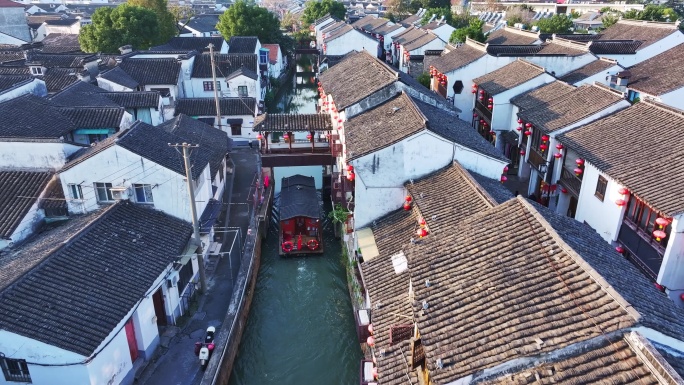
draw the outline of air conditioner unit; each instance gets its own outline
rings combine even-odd
[[[122,186],[115,186],[110,188],[110,191],[114,200],[125,200],[129,198],[129,191],[128,187]]]
[[[167,279],[167,285],[169,288],[174,287],[176,287],[178,283],[178,277],[177,275],[173,275],[173,276]]]

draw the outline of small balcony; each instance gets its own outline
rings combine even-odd
[[[547,164],[546,160],[543,155],[538,152],[534,149],[531,149],[529,153],[528,162],[533,167],[539,171],[541,172],[544,171],[542,166],[544,166]]]
[[[561,170],[560,183],[572,194],[576,197],[579,197],[581,187],[581,183],[582,183],[581,179],[576,176],[573,171],[567,169],[564,166]]]
[[[491,125],[492,114],[492,110],[489,109],[485,103],[481,102],[477,99],[475,103],[475,108],[479,115],[485,118],[489,123]]]

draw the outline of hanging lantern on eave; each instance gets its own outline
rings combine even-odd
[[[476,114],[475,112],[473,115],[474,118],[477,118],[478,116],[477,112]]]
[[[503,183],[507,181],[507,176],[503,175],[500,178],[501,183]]]
[[[350,164],[346,166],[346,170],[349,172],[353,172],[354,167]]]
[[[484,97],[483,96],[479,96],[478,99],[479,101],[483,101],[484,99]]]
[[[567,194],[568,192],[568,191],[564,186],[562,189],[561,187],[561,191],[563,194]]]
[[[620,207],[624,207],[625,206],[627,202],[623,199],[617,199],[615,202],[616,205]],[[576,170],[578,170],[577,168]]]
[[[652,233],[656,240],[656,241],[660,242],[661,240],[666,238],[667,234],[662,230],[656,230]]]
[[[257,141],[258,140],[262,140],[263,139],[263,135],[260,133],[259,132],[256,136]]]
[[[488,104],[487,107],[489,110],[493,109],[493,105],[492,104]]]
[[[542,142],[547,142],[549,140],[549,136],[547,135],[542,135],[541,138]]]
[[[371,322],[368,326],[368,330],[371,335],[374,333],[374,328],[372,323]]]
[[[411,204],[408,202],[404,202],[403,207],[403,208],[405,211],[409,211],[411,208]]]
[[[509,167],[507,166],[506,165],[503,169],[503,173],[507,173],[509,171]]]
[[[520,155],[524,156],[526,153],[525,149],[523,148],[524,149],[520,149]]]
[[[306,135],[307,140],[311,140],[313,136],[309,133],[309,134]]]
[[[585,161],[583,159],[579,158],[577,159],[576,159],[575,163],[576,163],[578,167],[582,167],[585,163]]]
[[[374,347],[375,345],[375,340],[373,336],[369,336],[366,342],[369,347]]]
[[[419,228],[416,232],[416,236],[417,234],[419,238],[420,238],[424,237],[428,235],[428,231],[427,230],[423,228]]]
[[[574,172],[576,176],[580,176],[583,172],[584,171],[580,168],[576,168],[575,167]]]
[[[420,226],[425,226],[426,224],[426,222],[424,218],[420,217],[419,219],[418,217],[418,222]]]
[[[347,179],[350,181],[354,181],[355,177],[355,174],[354,173],[350,173],[347,175]]]
[[[629,194],[629,190],[625,187],[621,187],[618,191],[619,194],[621,195],[625,195]]]
[[[519,127],[518,125],[517,129],[516,127],[517,131],[522,131],[523,128],[521,124]]]
[[[544,143],[541,143],[539,147],[542,152],[544,152],[548,149],[548,145]]]
[[[484,95],[484,90],[480,90],[479,93],[480,95]]]
[[[527,128],[531,128],[532,127],[531,123],[525,123],[525,127]]]
[[[529,136],[533,133],[531,131],[527,130],[523,133],[525,136]]]
[[[562,153],[555,153],[554,156],[555,159],[559,159],[562,158],[563,154],[562,156]]]
[[[522,119],[518,118],[517,121],[518,124],[522,124],[523,123]]]
[[[410,203],[411,201],[412,203],[412,197],[409,195],[408,194],[405,198],[405,201]]]
[[[565,147],[560,143],[559,143],[555,145],[556,149],[560,150],[559,151],[563,149]]]
[[[289,139],[289,135],[287,132],[283,134],[283,139],[287,140]]]
[[[625,251],[624,247],[620,245],[619,245],[615,247],[616,252],[620,253],[618,254],[623,254]]]
[[[659,229],[662,229],[670,224],[670,221],[667,219],[662,217],[658,217],[655,222],[659,227]]]
[[[664,292],[665,292],[666,288],[666,287],[656,282],[654,285],[659,291]]]
[[[493,103],[493,98],[491,97],[489,97],[488,100],[489,103]]]

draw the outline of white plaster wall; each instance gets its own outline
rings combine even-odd
[[[220,85],[219,97],[238,97],[238,86],[247,86],[248,93],[248,97],[260,98],[260,89],[258,81],[242,75],[229,80],[226,84],[225,77],[217,75],[217,81]],[[187,97],[190,98],[200,98],[198,97],[210,98],[214,98],[214,91],[204,91],[203,85],[205,81],[211,82],[212,78],[192,78],[190,81],[190,87],[186,87]]]
[[[149,184],[153,185],[152,191],[155,209],[184,220],[191,221],[191,215],[189,207],[189,200],[184,176],[150,161],[119,146],[114,146],[60,173],[60,180],[67,197],[69,211],[73,213],[89,212],[99,208],[94,187],[94,182],[112,183],[113,186],[124,186],[129,187],[133,184]],[[195,191],[198,216],[202,213],[211,194],[209,168],[208,164],[203,173],[205,180],[202,186]],[[78,184],[82,185],[83,200],[71,200],[68,184]],[[136,201],[133,193],[131,200]]]
[[[613,65],[615,66],[610,67],[606,70],[598,73],[573,84],[576,86],[580,86],[586,84],[592,84],[596,82],[605,85],[609,85],[610,76],[614,75],[624,69],[618,65]]]
[[[507,165],[507,161],[497,159],[486,156],[469,148],[454,143],[454,152],[453,159],[459,162],[465,169],[482,175],[492,179],[498,180],[502,173],[503,168]]]
[[[514,105],[510,104],[510,99],[520,94],[528,91],[544,84],[550,83],[556,79],[554,77],[546,73],[544,73],[514,88],[493,96],[494,103],[494,107],[492,111],[492,115],[491,128],[497,131],[507,131],[516,127],[511,125],[513,110]],[[464,82],[464,92],[470,92],[470,87],[469,89]],[[472,118],[472,114],[470,114],[471,120]],[[474,97],[476,95],[471,93]]]
[[[472,111],[474,104],[476,95],[470,92],[474,79],[500,68],[518,59],[514,57],[494,57],[487,54],[481,58],[468,65],[454,71],[447,73],[447,96],[454,98],[454,105],[462,111],[460,118],[466,121],[472,121]],[[455,94],[453,90],[453,84],[459,80],[463,82],[464,88],[461,94]]]
[[[681,283],[684,282],[684,213],[674,217],[671,227],[670,239],[668,243],[657,279],[658,282],[671,290],[684,290],[684,285]]]
[[[53,34],[51,33],[60,34],[79,34],[80,30],[80,24],[81,23],[77,22],[70,26],[45,25],[46,34]]]
[[[438,39],[433,40],[426,44],[418,48],[411,51],[409,51],[410,55],[424,55],[425,51],[428,50],[439,50],[443,49],[446,44],[447,43],[443,40],[438,38]]]
[[[401,26],[401,27],[385,35],[384,36],[384,41],[383,39],[384,45],[386,50],[390,50],[393,42],[393,37],[405,31],[406,29],[405,27]]]
[[[155,89],[164,88],[168,88],[170,91],[171,97],[175,99],[184,96],[179,93],[179,89],[180,89],[179,85],[145,85],[144,87],[144,91],[152,91]],[[170,100],[167,102],[168,98],[162,98],[164,101],[164,105],[168,105],[166,104],[171,102],[170,101]],[[126,92],[126,89],[122,90]]]
[[[658,41],[642,49],[638,50],[636,54],[632,55],[600,55],[608,58],[616,60],[624,67],[629,67],[649,59],[670,49],[680,44],[684,43],[684,34],[678,31],[673,31],[673,33],[665,38]]]
[[[99,77],[97,79],[97,83],[99,87],[109,91],[120,92],[125,92],[134,91],[133,89],[129,88],[123,86],[106,79]]]
[[[661,95],[657,98],[660,102],[681,110],[684,110],[684,87],[678,89],[668,93]]]
[[[331,24],[335,22],[332,18],[328,18],[327,20],[323,21],[319,24],[315,25],[314,29],[314,33],[319,46],[322,44],[322,33],[321,31]]]
[[[588,53],[578,56],[527,56],[525,59],[545,68],[547,72],[551,73],[555,72],[555,76],[559,77],[586,65],[598,59],[592,53]]]
[[[433,30],[431,31],[439,37],[439,38],[445,42],[448,42],[452,33],[452,32],[456,29],[451,26],[447,24],[444,24]]]
[[[19,97],[26,94],[31,93],[38,96],[47,96],[47,89],[45,84],[43,80],[36,78],[34,78],[30,83],[4,91],[5,92],[0,93],[0,103],[9,100]]]
[[[2,141],[0,144],[0,168],[7,169],[11,169],[15,168],[44,170],[48,169],[55,170],[60,169],[66,162],[67,157],[83,147],[70,144],[58,142],[20,142]]]
[[[575,219],[581,222],[586,222],[590,226],[607,242],[612,242],[616,240],[624,213],[624,207],[616,206],[615,201],[623,197],[617,192],[622,186],[605,174],[601,173],[596,167],[585,161],[584,172],[582,178],[582,182],[580,194],[578,201]],[[600,174],[608,180],[605,196],[603,202],[595,196],[596,185]]]
[[[355,189],[356,205],[364,208],[354,213],[355,227],[360,228],[366,226],[374,220],[398,208],[403,202],[403,184],[410,179],[416,179],[426,175],[450,164],[453,158],[453,144],[446,140],[426,131],[422,131],[391,146],[354,160],[352,163],[361,182],[357,184]],[[390,199],[387,194],[399,196],[399,199]],[[360,190],[366,190],[358,195]]]
[[[375,57],[377,53],[377,48],[378,42],[367,35],[354,29],[339,37],[333,40],[325,42],[326,46],[325,55],[345,55],[350,52],[355,50],[358,51],[365,50]]]
[[[108,345],[101,350],[100,352],[87,366],[89,377],[89,384],[94,385],[99,385],[120,384],[133,367],[130,355],[128,343],[124,326],[129,317],[127,317],[119,323],[113,331],[119,331],[115,336],[107,338]],[[96,349],[101,349],[102,345]]]
[[[150,347],[155,348],[158,344],[159,335],[153,301],[152,298],[153,293],[148,296],[144,297],[135,313],[133,318],[136,338],[136,342],[138,343],[138,349],[145,352]]]

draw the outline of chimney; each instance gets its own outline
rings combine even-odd
[[[132,52],[132,46],[130,45],[126,45],[118,48],[121,54],[124,55]]]

